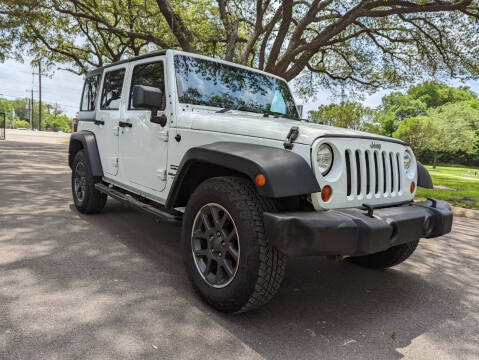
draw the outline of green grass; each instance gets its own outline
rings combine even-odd
[[[439,166],[435,169],[426,165],[426,167],[431,175],[433,182],[435,186],[443,186],[454,190],[454,191],[447,189],[431,189],[417,188],[416,199],[423,199],[427,197],[433,197],[438,199],[445,200],[454,205],[475,209],[479,209],[479,169],[475,168],[451,165],[445,166]],[[458,199],[462,199],[466,198],[475,200],[475,203],[470,203],[463,200],[452,200],[453,198]]]

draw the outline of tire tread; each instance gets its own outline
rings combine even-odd
[[[87,214],[93,214],[101,212],[105,205],[107,200],[107,195],[99,191],[95,188],[95,184],[102,181],[101,177],[97,177],[93,176],[88,159],[83,149],[77,152],[74,158],[72,169],[72,192],[73,190],[73,178],[77,163],[82,160],[85,164],[86,178],[87,188],[88,190],[85,203],[80,205],[75,202],[76,208],[81,212]]]
[[[230,185],[237,190],[238,197],[243,198],[249,212],[253,217],[255,224],[255,230],[259,244],[259,256],[260,262],[257,281],[254,290],[249,299],[237,313],[249,311],[264,305],[272,299],[279,289],[285,274],[286,266],[286,256],[269,244],[264,227],[263,216],[263,212],[268,211],[275,211],[276,207],[273,200],[261,197],[250,182],[239,178],[224,178]]]
[[[258,242],[259,254],[259,263],[256,281],[254,288],[247,301],[239,306],[235,298],[221,302],[217,301],[213,302],[203,295],[196,286],[194,288],[198,295],[211,305],[220,311],[237,314],[255,309],[265,304],[270,301],[279,289],[285,274],[286,266],[286,256],[271,246],[268,241],[264,226],[263,217],[263,212],[268,211],[274,211],[276,208],[274,201],[260,196],[251,182],[247,179],[236,177],[221,177],[208,180],[201,184],[202,190],[227,192],[229,197],[237,206],[241,214],[252,220],[253,228]]]

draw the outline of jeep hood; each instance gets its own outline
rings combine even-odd
[[[368,137],[368,138],[386,141],[391,141],[389,137],[347,129],[318,124],[292,120],[280,117],[276,118],[272,116],[264,117],[259,114],[252,114],[236,111],[232,111],[225,113],[217,113],[213,111],[181,112],[182,124],[189,123],[192,129],[225,133],[284,141],[288,134],[291,127],[296,126],[299,128],[299,135],[295,142],[307,145],[311,145],[316,138],[324,136]]]

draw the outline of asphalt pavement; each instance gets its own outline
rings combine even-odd
[[[0,141],[0,359],[402,359],[479,359],[479,221],[456,217],[452,233],[437,239],[423,240],[411,258],[393,269],[379,271],[363,269],[346,262],[337,262],[315,257],[290,259],[284,283],[275,298],[266,306],[256,311],[236,316],[224,315],[209,308],[195,296],[184,272],[179,244],[179,227],[156,222],[150,217],[123,206],[110,198],[102,214],[89,216],[78,213],[71,200],[70,171],[67,165],[67,146],[63,137],[45,140],[33,133],[7,134],[7,141]]]

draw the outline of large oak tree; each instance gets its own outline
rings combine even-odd
[[[45,62],[58,63],[77,73],[84,73],[88,69],[125,57],[157,49],[174,48],[214,56],[268,71],[290,80],[296,78],[304,91],[309,92],[317,86],[325,87],[359,85],[364,89],[373,89],[383,86],[397,86],[420,78],[453,77],[464,79],[477,78],[479,74],[479,0],[283,0],[195,0],[189,1],[155,0],[0,0],[0,44],[3,57],[30,55]]]

